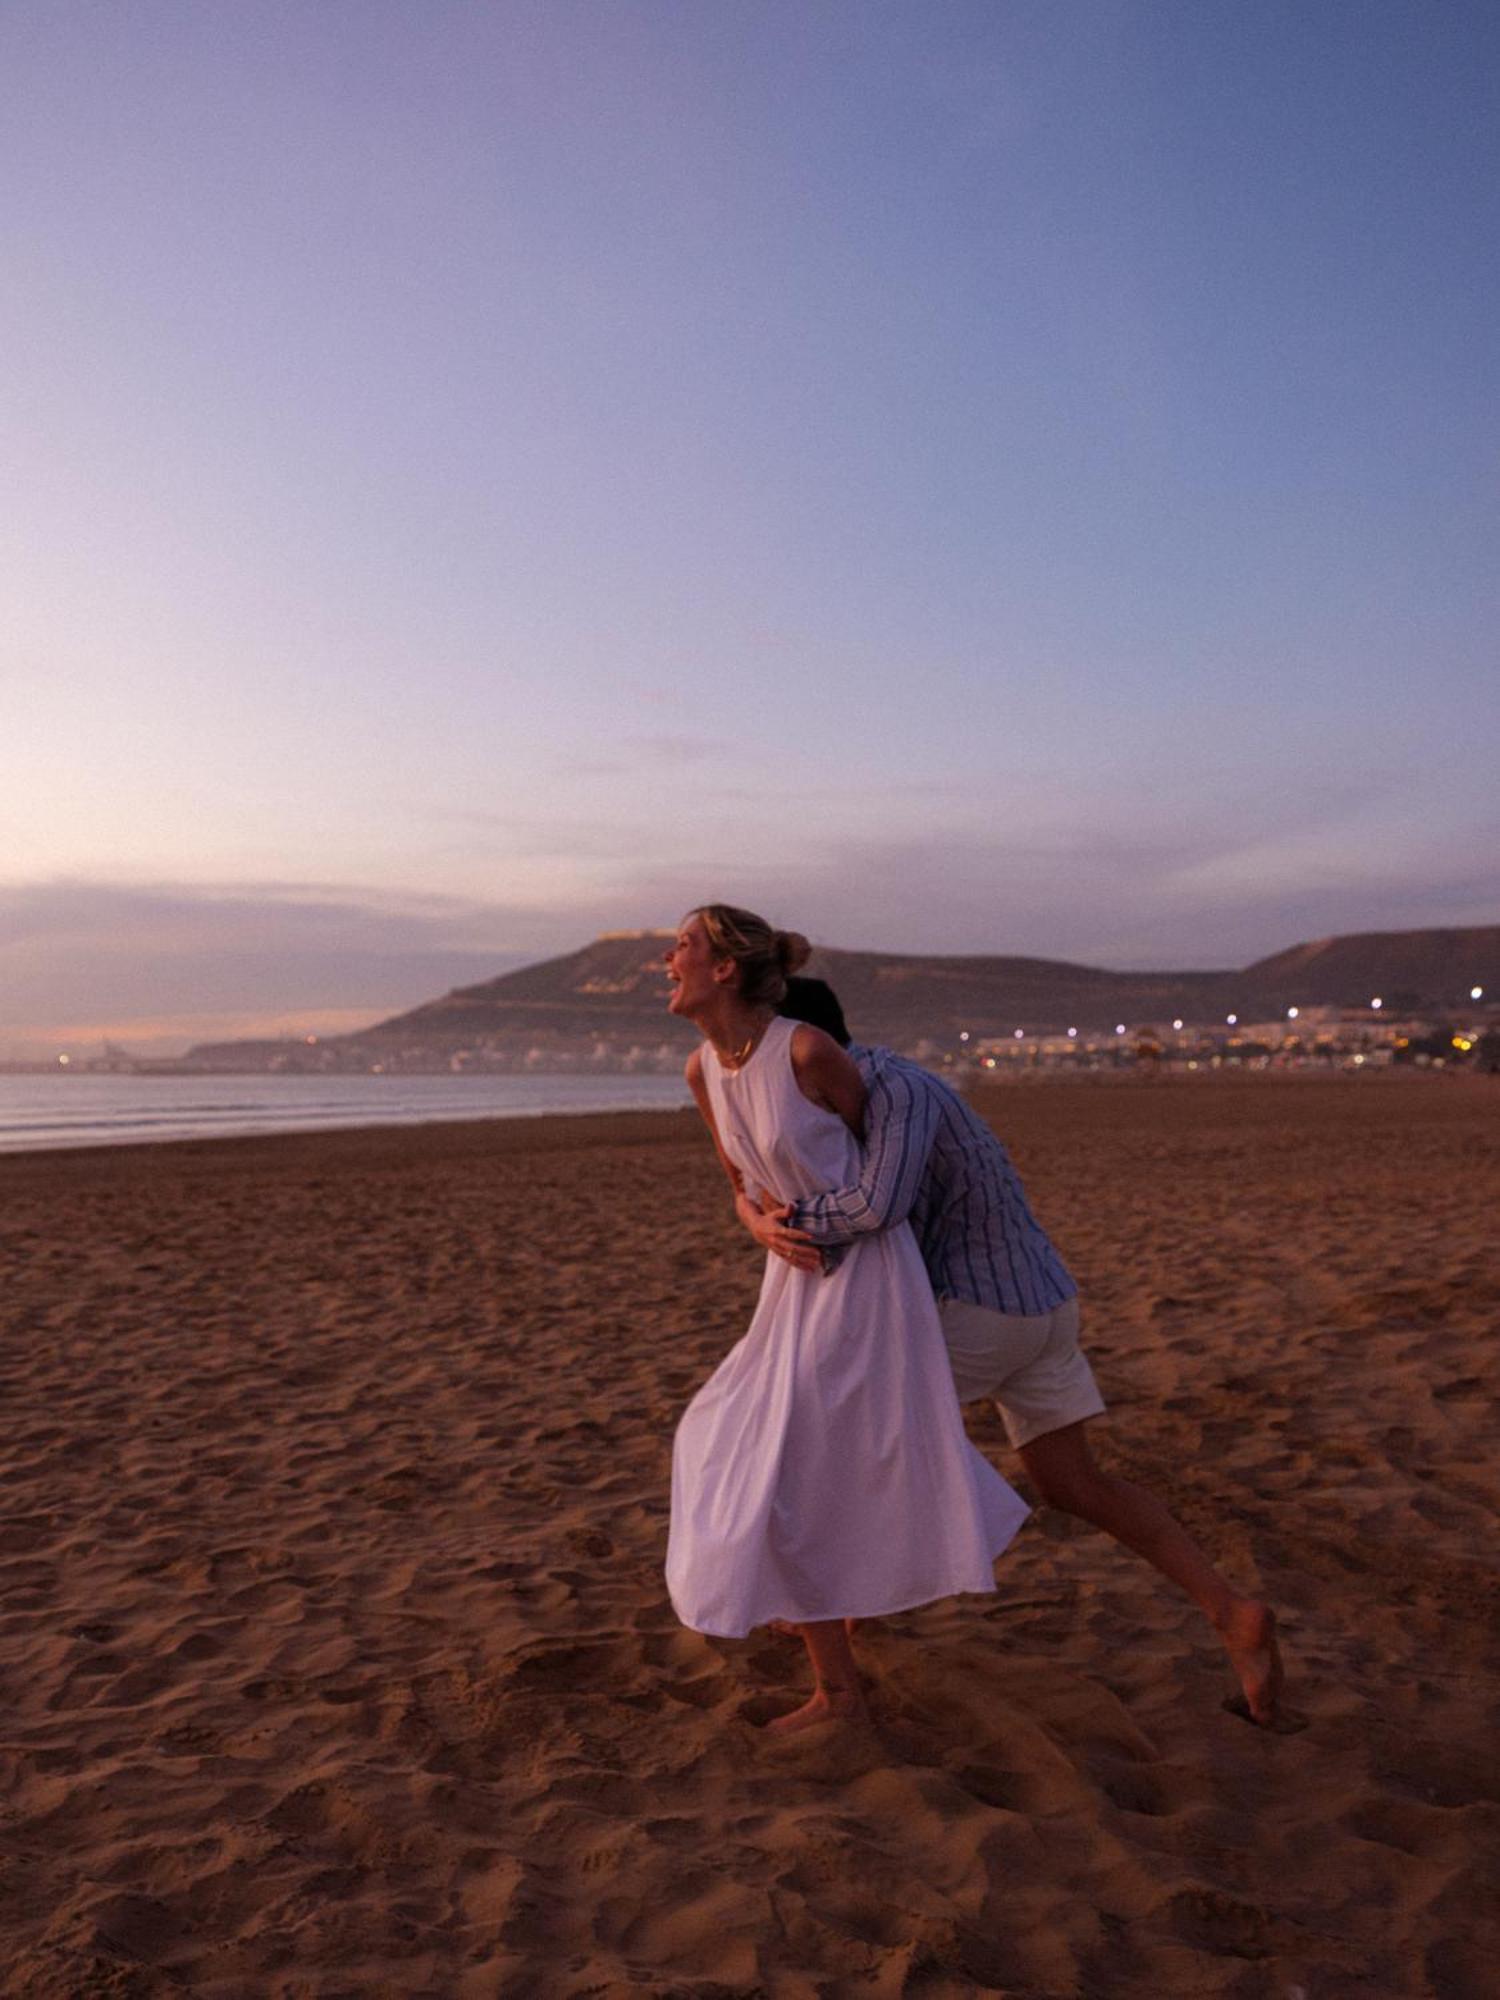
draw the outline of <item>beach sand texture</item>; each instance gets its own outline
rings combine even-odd
[[[1155,1574],[1095,1533],[1041,1512],[999,1567],[1000,1592],[891,1619],[861,1634],[879,1730],[770,1743],[751,1726],[806,1685],[800,1646],[770,1635],[716,1643],[679,1628],[661,1586],[672,1430],[685,1401],[747,1324],[759,1273],[690,1113],[253,1140],[0,1160],[0,1705],[0,1991],[10,2000],[203,1994],[213,2000],[763,1995],[788,2000],[1233,1996],[1238,2000],[1493,1996],[1500,1978],[1500,1725],[1496,1433],[1500,1086],[1474,1078],[1066,1083],[980,1099],[1017,1154],[1035,1204],[1083,1285],[1087,1340],[1115,1419],[1097,1431],[1101,1456],[1156,1486],[1231,1574],[1281,1606],[1301,1733],[1263,1734],[1221,1707],[1230,1682],[1207,1627]],[[974,1437],[1015,1477],[994,1415],[971,1410]]]

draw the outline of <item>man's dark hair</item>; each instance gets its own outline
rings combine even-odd
[[[852,1039],[839,1001],[833,989],[824,981],[815,977],[793,975],[787,979],[785,996],[779,1004],[778,1012],[783,1016],[815,1026],[825,1031],[842,1047],[847,1048]]]

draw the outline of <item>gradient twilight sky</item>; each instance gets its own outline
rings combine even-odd
[[[719,0],[10,0],[0,12],[0,453],[0,1054],[107,1032],[157,1038],[355,1024],[619,926],[669,924],[692,902],[724,896],[844,947],[1034,953],[1118,965],[1232,965],[1328,931],[1500,921],[1496,535],[1500,467],[1500,8],[1485,0]]]

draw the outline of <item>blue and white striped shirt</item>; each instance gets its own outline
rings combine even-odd
[[[889,1049],[853,1046],[848,1049],[867,1087],[866,1136],[859,1184],[796,1201],[787,1222],[825,1248],[825,1264],[858,1236],[910,1220],[935,1293],[1010,1314],[1045,1314],[1076,1295],[1077,1286],[1030,1210],[1019,1178],[1003,1145],[949,1084]]]

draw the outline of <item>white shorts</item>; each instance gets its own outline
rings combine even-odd
[[[942,1326],[960,1402],[994,1397],[1012,1446],[1018,1448],[1047,1433],[1104,1412],[1105,1406],[1091,1369],[1079,1346],[1079,1302],[1075,1296],[1047,1314],[1013,1316],[957,1299],[938,1300]]]

